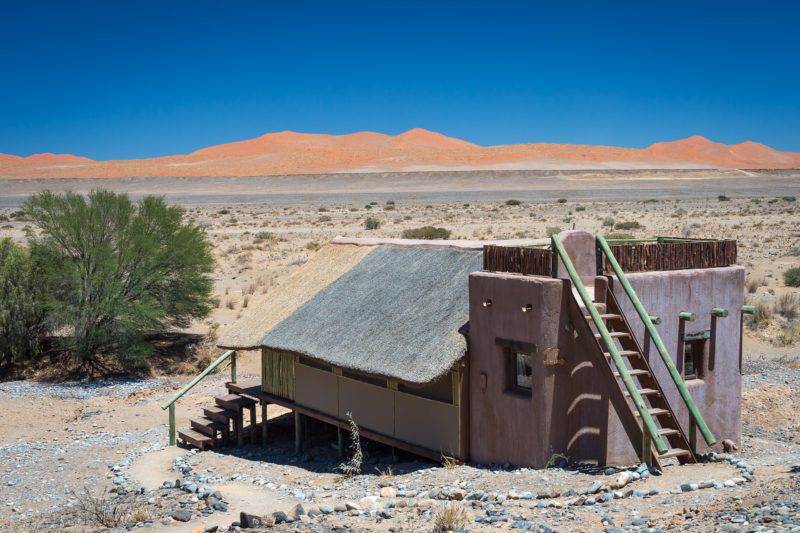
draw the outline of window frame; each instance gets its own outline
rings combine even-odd
[[[522,396],[531,396],[533,391],[533,358],[534,354],[527,351],[514,348],[507,348],[505,351],[507,373],[506,386],[507,391],[514,394]],[[518,371],[518,360],[519,356],[524,356],[528,358],[528,362],[527,366],[530,370],[529,378],[530,386],[523,386],[518,383],[518,379],[520,375]]]
[[[703,379],[705,373],[705,369],[704,365],[709,353],[710,339],[710,330],[706,330],[696,333],[684,334],[682,339],[681,350],[681,374],[683,379],[687,381],[692,380],[699,380]],[[691,353],[693,373],[688,373],[687,368],[687,352]],[[691,347],[691,351],[686,349]]]

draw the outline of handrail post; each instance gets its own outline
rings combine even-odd
[[[714,445],[716,440],[706,424],[681,376],[676,367],[650,317],[626,277],[605,239],[602,235],[597,235],[596,240],[617,278],[641,319],[663,362],[669,373],[690,413],[690,419],[694,420],[704,439],[709,446]],[[681,318],[686,320],[693,319],[693,313],[681,312]]]
[[[558,236],[554,234],[551,237],[553,250],[561,259],[573,284],[591,317],[605,345],[629,395],[642,419],[642,432],[649,434],[643,437],[643,448],[645,442],[650,440],[654,443],[659,454],[665,453],[668,449],[662,436],[660,435],[654,419],[627,369],[618,349],[598,311],[587,291],[566,251],[563,247]],[[648,456],[645,449],[642,449],[643,462]]]
[[[231,383],[236,383],[237,379],[237,352],[233,351],[231,355],[231,368],[230,366],[231,374]]]
[[[176,433],[175,410],[175,405],[174,403],[169,406],[168,410],[169,416],[169,446],[176,446]]]

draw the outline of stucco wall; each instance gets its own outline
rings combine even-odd
[[[717,440],[730,439],[738,443],[741,437],[741,414],[740,331],[741,309],[744,302],[744,287],[745,269],[739,265],[730,267],[637,273],[630,273],[627,277],[648,312],[661,318],[662,322],[656,327],[674,362],[679,365],[678,358],[681,348],[681,322],[678,315],[682,311],[690,311],[697,315],[696,321],[684,323],[686,334],[711,329],[708,355],[703,362],[702,379],[690,380],[686,382],[699,409]],[[666,395],[685,431],[689,429],[689,414],[652,341],[645,339],[645,329],[635,310],[617,281],[612,277],[611,286]],[[713,306],[729,310],[729,317],[715,319],[710,313]],[[702,437],[698,436],[698,450],[706,449]]]

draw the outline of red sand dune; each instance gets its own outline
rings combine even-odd
[[[0,153],[0,178],[92,178],[146,176],[160,177],[203,176],[256,176],[381,171],[500,169],[726,168],[800,168],[800,153],[778,151],[759,143],[749,141],[734,145],[715,143],[698,135],[672,142],[656,143],[644,149],[545,143],[536,143],[483,147],[427,130],[416,128],[395,136],[369,132],[362,132],[344,135],[308,134],[292,132],[269,133],[258,138],[203,148],[190,154],[138,160],[98,161],[66,154],[38,154],[23,158]]]

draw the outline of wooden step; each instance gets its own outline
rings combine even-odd
[[[209,419],[205,417],[197,419],[191,419],[190,422],[191,428],[199,432],[214,438],[216,437],[217,432],[228,430],[228,422],[221,422]]]
[[[641,355],[638,351],[634,350],[618,350],[621,357],[628,357],[639,356]],[[611,356],[610,352],[604,352],[604,356],[607,358],[611,358]]]
[[[190,444],[202,450],[208,447],[213,447],[214,443],[214,438],[189,428],[185,429],[178,430],[178,437],[185,443]]]
[[[668,458],[686,456],[692,456],[691,451],[685,449],[677,448],[672,448],[663,454],[658,455],[659,458]]]
[[[206,417],[214,421],[228,424],[230,420],[238,418],[241,414],[237,411],[232,411],[216,405],[214,406],[205,407],[203,410]]]
[[[643,396],[656,395],[660,395],[660,391],[650,388],[645,388],[639,390],[640,395]],[[623,393],[625,396],[629,396],[628,390],[624,390]]]
[[[661,428],[658,433],[662,436],[667,436],[676,435],[680,433],[679,430],[671,428]]]
[[[629,338],[630,334],[626,332],[619,332],[613,331],[615,332],[609,332],[610,337],[613,338]],[[598,333],[593,335],[596,339],[600,339],[602,338],[601,334]]]
[[[667,414],[671,413],[667,410],[662,408],[650,408],[649,411],[650,415],[654,417],[663,415]],[[636,416],[640,416],[638,409],[635,413]]]
[[[623,317],[619,314],[601,313],[600,318],[604,320],[611,320],[620,319]],[[592,320],[591,315],[588,314],[583,316],[591,323]]]
[[[230,394],[226,395],[215,397],[215,403],[223,408],[234,411],[241,411],[242,409],[254,406],[257,402],[255,399],[234,394]]]

